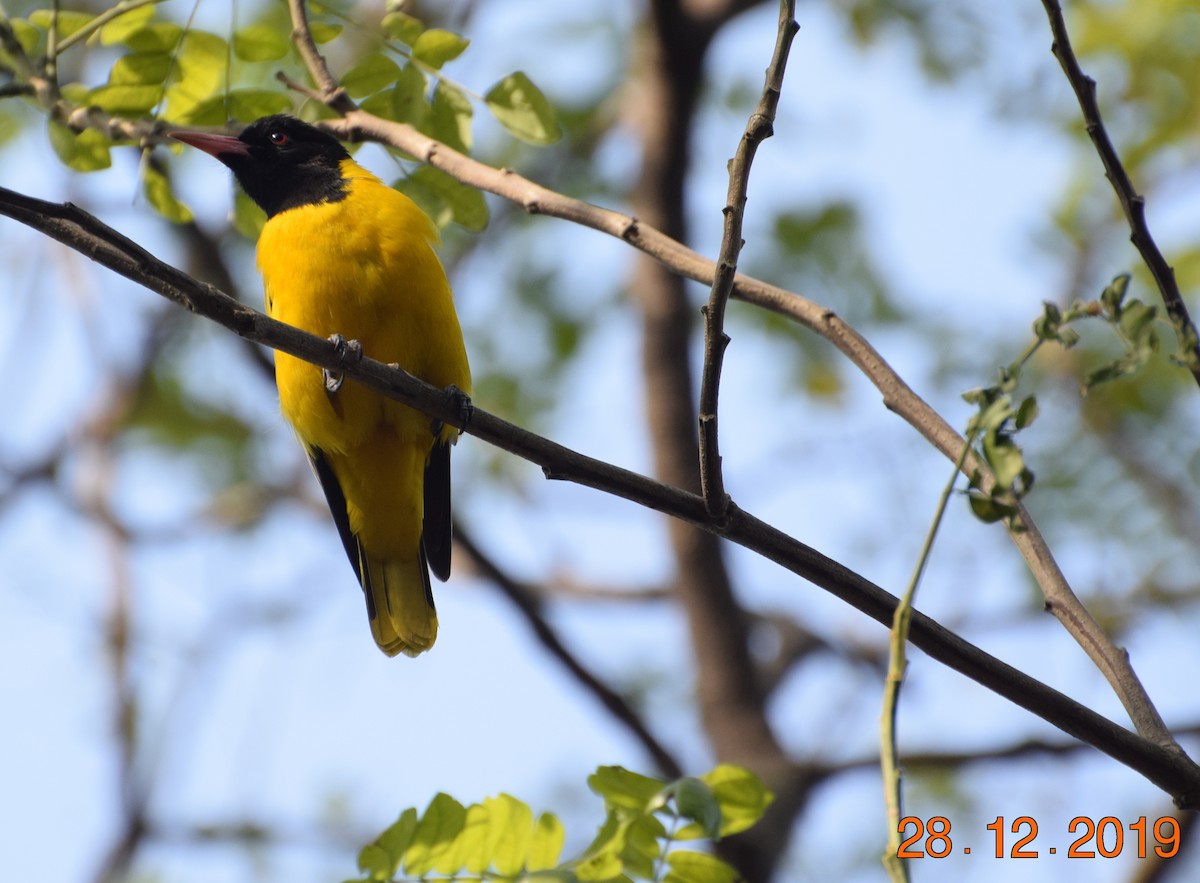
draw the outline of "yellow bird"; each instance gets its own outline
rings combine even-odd
[[[358,342],[369,357],[399,366],[434,385],[470,392],[470,370],[447,276],[433,248],[439,240],[434,223],[409,199],[357,164],[333,136],[289,116],[278,115],[256,120],[237,137],[179,132],[172,137],[205,151],[230,168],[242,188],[268,215],[256,249],[269,316],[317,335]],[[276,376],[282,410],[304,446],[327,499],[348,556],[363,589],[373,636],[383,653],[416,656],[433,646],[438,628],[428,569],[443,581],[450,575],[450,448],[459,432],[418,412],[280,351],[276,356]]]

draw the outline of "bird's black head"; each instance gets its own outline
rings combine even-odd
[[[311,204],[338,201],[346,197],[346,185],[339,165],[350,155],[333,136],[288,115],[279,114],[260,119],[245,128],[238,137],[190,133],[171,133],[173,137],[209,153],[231,169],[242,188],[270,217],[285,210]]]

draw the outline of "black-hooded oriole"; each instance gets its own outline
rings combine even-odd
[[[182,132],[172,136],[210,154],[230,168],[244,191],[268,215],[256,248],[268,315],[317,335],[358,340],[367,356],[399,366],[434,385],[471,391],[468,360],[447,277],[433,247],[439,239],[433,222],[409,199],[357,164],[335,137],[289,116],[278,115],[257,120],[235,137]],[[417,655],[433,646],[438,629],[428,570],[444,581],[450,570],[450,449],[458,431],[350,381],[328,384],[322,369],[283,353],[276,353],[276,376],[282,411],[304,445],[329,504],[347,554],[364,590],[373,637],[383,653]]]

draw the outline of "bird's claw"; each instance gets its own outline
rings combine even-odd
[[[337,350],[339,366],[345,366],[359,362],[362,358],[363,352],[361,343],[355,339],[347,339],[343,335],[335,333],[328,338],[334,345]],[[343,371],[324,368],[322,372],[325,390],[328,395],[333,396],[339,391],[344,381],[344,375]]]

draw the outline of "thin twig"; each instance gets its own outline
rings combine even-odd
[[[894,615],[890,637],[888,669],[886,674],[880,733],[880,762],[888,821],[888,844],[882,859],[886,870],[894,883],[905,883],[909,880],[908,863],[899,856],[901,840],[902,793],[896,733],[896,720],[900,694],[907,666],[906,648],[910,631],[916,592],[932,551],[933,546],[967,454],[974,442],[975,435],[973,430],[968,436],[961,455],[941,495],[907,588],[900,598]]]
[[[455,522],[454,539],[468,554],[481,573],[493,582],[516,607],[547,651],[556,658],[588,692],[595,696],[614,718],[629,730],[652,758],[663,774],[673,779],[683,775],[682,766],[650,731],[643,720],[622,696],[602,681],[577,658],[563,643],[542,614],[540,601],[530,590],[513,579],[497,565],[491,557],[482,551],[460,522]]]
[[[764,89],[729,165],[729,185],[724,214],[723,235],[709,298],[703,310],[705,333],[704,355],[698,416],[699,428],[698,442],[701,489],[709,515],[722,517],[730,503],[724,487],[718,435],[718,398],[724,355],[729,342],[724,326],[726,306],[733,289],[739,254],[743,244],[742,232],[750,171],[758,146],[773,133],[773,125],[780,96],[790,46],[799,27],[795,20],[795,0],[781,0],[776,45],[765,75]]]
[[[1188,311],[1177,282],[1174,271],[1161,252],[1150,232],[1145,214],[1145,199],[1137,191],[1114,146],[1101,117],[1095,80],[1084,73],[1073,50],[1059,0],[1043,0],[1053,37],[1052,52],[1058,60],[1079,102],[1087,132],[1094,145],[1131,229],[1131,241],[1138,250],[1156,283],[1177,336],[1179,349],[1177,356],[1200,385],[1200,337]]]
[[[356,106],[348,94],[338,83],[331,73],[312,36],[304,0],[287,0],[293,27],[292,38],[307,68],[313,76],[322,101],[332,109],[339,113],[344,114],[355,110]]]
[[[783,532],[733,506],[720,524],[708,517],[702,497],[573,451],[469,405],[458,390],[440,390],[398,368],[366,357],[350,365],[332,342],[279,322],[160,261],[143,248],[74,205],[55,205],[0,188],[0,212],[48,235],[136,283],[218,323],[242,337],[342,373],[369,388],[542,467],[547,476],[570,481],[623,498],[684,521],[743,546],[828,591],[884,625],[891,625],[898,599],[856,573]],[[1180,750],[1169,749],[1134,734],[1079,703],[980,650],[922,614],[913,613],[910,641],[925,653],[1142,774],[1185,808],[1200,807],[1200,769]]]

